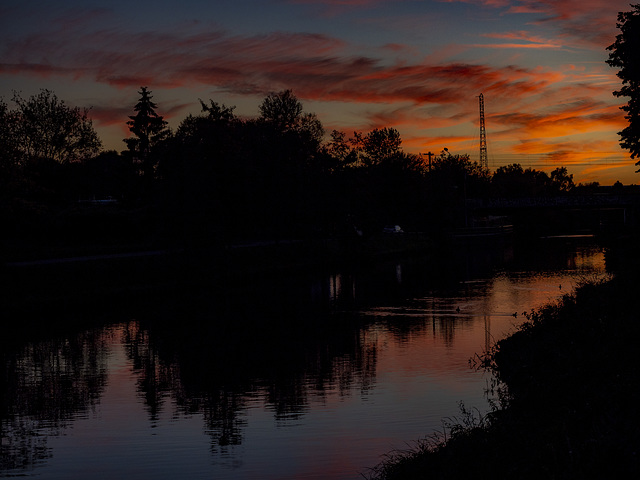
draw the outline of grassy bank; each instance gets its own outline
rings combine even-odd
[[[493,478],[544,479],[633,478],[640,472],[640,367],[637,355],[637,343],[640,336],[640,313],[636,301],[639,283],[636,277],[638,261],[634,260],[633,250],[628,250],[626,255],[617,251],[614,257],[627,260],[613,279],[586,282],[571,295],[531,313],[527,320],[515,334],[497,343],[494,349],[479,359],[479,368],[486,368],[495,374],[500,402],[493,412],[483,417],[463,408],[459,417],[446,426],[446,431],[421,441],[408,451],[392,453],[370,473],[372,479],[476,479]]]

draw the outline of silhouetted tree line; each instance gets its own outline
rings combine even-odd
[[[290,90],[268,95],[259,106],[259,116],[247,119],[235,115],[234,108],[212,101],[200,101],[201,113],[187,116],[172,132],[144,86],[127,124],[133,135],[124,140],[128,148],[124,152],[104,151],[86,110],[68,106],[47,89],[25,100],[17,93],[13,94],[14,110],[0,101],[0,169],[4,220],[19,233],[29,234],[46,223],[59,236],[100,236],[131,233],[169,237],[203,244],[245,238],[278,238],[378,232],[385,224],[400,224],[409,229],[423,230],[460,225],[466,197],[553,195],[568,193],[577,188],[564,166],[549,174],[514,164],[498,168],[494,175],[465,155],[453,155],[446,148],[428,165],[421,156],[403,152],[400,134],[395,128],[377,128],[367,133],[332,131],[326,141],[324,128],[315,114],[305,112],[302,104]],[[117,206],[104,204],[117,201]]]

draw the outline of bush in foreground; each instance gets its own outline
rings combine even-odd
[[[476,415],[462,407],[462,417],[445,426],[445,432],[419,442],[409,451],[392,453],[371,472],[371,479],[426,479],[493,478],[544,479],[628,478],[640,472],[640,414],[638,408],[640,397],[640,370],[635,347],[640,333],[640,323],[635,298],[637,284],[631,275],[623,275],[614,279],[586,282],[573,294],[533,312],[515,334],[497,343],[494,349],[480,358],[480,366],[494,373],[499,404],[487,417]]]

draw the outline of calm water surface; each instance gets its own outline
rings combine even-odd
[[[511,332],[528,311],[571,291],[578,281],[604,273],[604,253],[597,247],[549,241],[542,248],[517,251],[510,249],[456,256],[440,262],[387,262],[376,267],[291,279],[270,279],[223,291],[206,291],[191,299],[165,297],[147,305],[118,309],[107,314],[86,313],[86,326],[75,331],[3,347],[0,477],[31,476],[46,479],[177,479],[356,479],[380,461],[382,455],[442,429],[443,420],[460,414],[459,403],[487,412],[487,374],[471,369],[468,360]],[[64,313],[52,312],[52,318],[64,318]]]

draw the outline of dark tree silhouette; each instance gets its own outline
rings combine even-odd
[[[290,89],[277,93],[268,95],[263,101],[259,108],[260,115],[259,119],[273,126],[280,132],[294,132],[302,137],[308,142],[317,148],[322,141],[324,136],[324,130],[320,121],[314,113],[304,113],[302,104]]]
[[[446,149],[432,162],[432,167],[428,174],[429,195],[430,199],[428,203],[430,210],[429,214],[436,225],[447,228],[467,225],[467,220],[465,206],[467,198],[482,198],[488,193],[490,184],[490,171],[475,161],[471,161],[468,154],[452,154]]]
[[[626,12],[619,12],[617,26],[621,33],[616,36],[616,41],[606,49],[610,51],[608,62],[609,66],[619,68],[617,75],[622,81],[622,88],[612,93],[617,97],[629,97],[629,102],[620,108],[626,112],[625,116],[629,125],[619,133],[621,140],[620,144],[622,148],[629,150],[632,159],[640,156],[640,63],[638,55],[640,48],[640,4],[632,5],[633,10]],[[635,164],[640,166],[640,160]]]
[[[369,167],[395,164],[404,168],[408,167],[412,169],[418,167],[418,160],[415,156],[406,154],[402,151],[402,142],[400,134],[396,129],[389,127],[375,129],[365,134],[356,131],[351,138],[347,139],[345,132],[334,130],[330,133],[331,140],[326,144],[325,152],[332,157],[336,168],[359,167]]]
[[[402,151],[400,134],[395,128],[386,127],[379,129],[375,129],[365,135],[355,132],[351,141],[359,155],[361,163],[367,166],[384,164],[397,160]]]
[[[87,109],[82,110],[77,107],[69,107],[50,90],[42,89],[40,93],[27,99],[22,98],[19,93],[14,92],[13,100],[18,108],[6,118],[12,123],[8,128],[13,136],[12,148],[20,152],[21,162],[37,159],[53,160],[62,163],[68,163],[95,156],[101,148],[101,143],[89,117]]]
[[[262,199],[257,207],[263,211],[258,216],[263,219],[270,218],[268,227],[274,231],[273,235],[281,235],[295,224],[307,223],[302,218],[306,216],[311,207],[310,202],[315,202],[313,193],[317,184],[317,174],[322,168],[324,157],[321,153],[321,146],[324,135],[324,128],[314,113],[304,113],[302,104],[290,90],[268,95],[259,107],[260,115],[257,121],[245,122],[247,137],[253,139],[244,146],[244,155],[259,160],[252,162],[253,177],[260,181],[251,188],[262,193]]]
[[[0,183],[3,193],[6,193],[7,187],[12,180],[16,169],[18,166],[21,158],[16,143],[16,137],[14,131],[17,122],[14,121],[15,113],[8,110],[8,106],[0,98]]]
[[[78,181],[79,197],[86,200],[95,199],[105,199],[109,197],[121,200],[130,196],[133,192],[136,181],[135,171],[128,160],[113,150],[109,151],[104,151],[95,157],[87,160],[82,163],[79,173],[80,178]]]
[[[573,174],[569,174],[566,167],[558,167],[551,172],[550,175],[551,187],[554,193],[565,193],[571,191],[575,187],[573,179]]]
[[[248,142],[241,134],[242,123],[233,113],[234,107],[229,107],[210,100],[208,104],[200,100],[202,113],[198,115],[189,115],[179,125],[174,135],[164,143],[161,150],[157,173],[161,183],[162,197],[166,205],[170,223],[182,224],[182,229],[192,242],[197,241],[211,244],[213,238],[219,234],[218,230],[225,229],[234,212],[241,208],[236,202],[248,175],[248,170],[241,170],[244,165],[240,153],[242,142]]]
[[[471,161],[468,154],[452,154],[446,149],[435,159],[432,167],[431,176],[438,180],[438,182],[447,186],[454,186],[462,189],[466,186],[469,194],[480,194],[482,188],[473,189],[473,186],[479,187],[489,182],[490,176],[489,170],[475,161]]]
[[[491,180],[492,194],[501,197],[528,197],[546,194],[549,190],[551,181],[548,175],[544,172],[529,168],[525,169],[519,164],[512,164],[499,167],[493,175]]]
[[[422,228],[420,224],[424,222],[424,216],[419,213],[424,207],[426,196],[426,173],[421,159],[417,156],[403,152],[400,134],[396,129],[388,127],[373,130],[367,133],[354,132],[352,137],[347,140],[345,132],[334,130],[331,134],[324,151],[329,158],[327,162],[331,176],[329,180],[330,195],[322,201],[332,211],[336,231],[352,232],[354,223],[366,234],[381,231],[385,224],[401,223],[406,227]]]
[[[208,105],[200,99],[200,101],[202,112],[206,113],[209,121],[220,123],[230,123],[238,119],[233,112],[235,110],[235,106],[228,107],[224,104],[220,104],[210,99]]]
[[[92,158],[99,153],[101,143],[88,116],[88,110],[68,106],[51,91],[44,89],[37,94],[25,99],[16,91],[13,95],[13,109],[0,100],[0,193],[3,205],[12,207],[1,209],[4,220],[12,223],[16,233],[21,229],[20,225],[35,225],[51,214],[47,209],[60,202],[73,198],[77,201],[74,189],[73,172],[77,171],[82,161]],[[35,215],[36,220],[28,222],[30,212]]]
[[[134,109],[137,112],[135,116],[129,116],[130,120],[127,123],[129,129],[135,136],[124,140],[132,154],[135,161],[141,165],[143,175],[149,179],[153,176],[154,163],[150,157],[150,149],[161,140],[168,135],[167,122],[159,115],[156,112],[157,105],[151,100],[153,97],[147,87],[141,87],[139,92],[140,98]]]
[[[299,123],[303,110],[303,106],[291,90],[286,90],[281,92],[268,95],[263,101],[259,108],[261,118],[276,125],[283,131],[295,128]]]
[[[337,170],[356,166],[357,160],[357,153],[352,148],[346,136],[346,133],[338,130],[333,130],[330,135],[330,140],[325,147],[325,153],[331,160],[332,170],[336,171]]]

